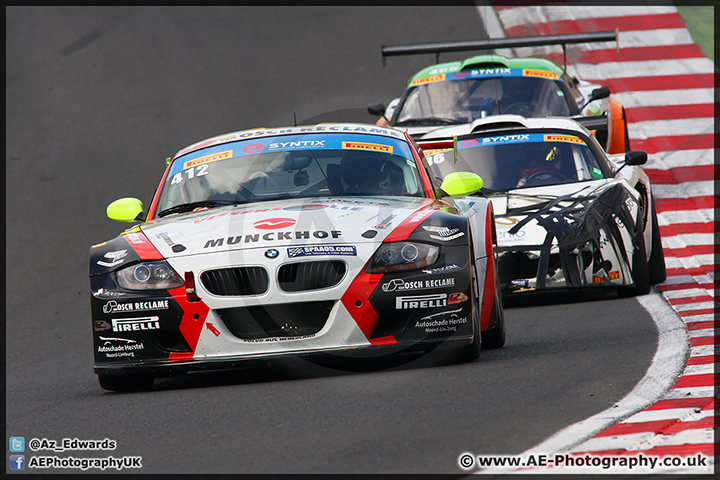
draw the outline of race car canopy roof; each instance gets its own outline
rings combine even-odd
[[[369,124],[335,123],[323,123],[315,125],[272,128],[259,128],[234,132],[210,138],[191,145],[177,152],[173,157],[174,159],[196,150],[218,144],[234,141],[255,138],[300,134],[321,133],[343,133],[380,135],[400,139],[405,139],[404,133],[398,130]]]
[[[422,149],[433,148],[442,148],[437,146],[448,139],[473,134],[481,134],[495,130],[523,129],[557,129],[576,132],[587,136],[591,133],[583,126],[574,120],[564,117],[526,118],[518,115],[508,114],[495,115],[479,119],[467,124],[437,128],[423,135],[418,141]]]
[[[413,76],[408,82],[408,87],[435,82],[508,77],[529,77],[544,78],[550,80],[556,80],[561,77],[564,72],[560,67],[551,60],[540,58],[515,58],[509,59],[499,55],[479,55],[464,60],[433,65],[425,68]]]

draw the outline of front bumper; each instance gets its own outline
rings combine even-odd
[[[289,352],[248,356],[229,357],[220,359],[201,359],[153,362],[129,362],[112,365],[95,365],[94,372],[100,375],[148,375],[156,377],[176,376],[191,372],[214,371],[264,367],[276,361],[284,359],[305,359],[311,361],[318,359],[346,361],[383,358],[405,354],[416,355],[438,348],[445,350],[467,346],[473,342],[473,335],[457,335],[457,336],[424,340],[410,344],[378,345],[369,345],[361,347],[333,348],[324,350],[300,352]]]

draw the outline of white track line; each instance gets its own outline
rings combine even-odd
[[[567,451],[591,438],[598,433],[654,403],[671,387],[684,369],[686,356],[688,352],[687,332],[684,322],[672,309],[660,294],[653,290],[650,294],[636,297],[638,303],[646,309],[657,325],[659,332],[658,347],[652,362],[646,374],[629,394],[610,408],[561,430],[538,445],[520,454],[521,458],[531,455],[553,455],[559,452]],[[479,473],[507,473],[517,471],[517,469],[483,469]]]

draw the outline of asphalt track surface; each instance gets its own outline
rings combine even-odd
[[[6,437],[112,439],[118,443],[115,451],[25,452],[27,459],[34,455],[73,457],[141,456],[143,468],[124,473],[463,473],[456,462],[461,453],[518,455],[563,428],[614,405],[643,377],[656,349],[657,331],[646,311],[632,298],[565,296],[514,301],[506,309],[508,343],[500,350],[484,351],[478,361],[468,364],[438,363],[430,356],[397,368],[378,368],[368,371],[322,367],[302,361],[245,371],[202,374],[159,380],[153,392],[122,394],[102,391],[93,373],[88,270],[88,247],[113,237],[129,225],[107,220],[104,207],[114,199],[132,195],[148,203],[166,164],[164,159],[191,143],[218,134],[260,126],[283,126],[311,119],[374,121],[364,110],[367,103],[387,102],[402,91],[407,77],[434,60],[433,56],[393,57],[383,70],[379,45],[481,38],[484,25],[473,7],[285,7],[193,8],[7,7],[6,12],[6,199]],[[98,473],[41,468],[46,473]],[[441,61],[464,57],[446,54]]]

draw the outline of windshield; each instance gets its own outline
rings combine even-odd
[[[468,123],[478,118],[500,114],[515,114],[527,117],[567,116],[571,114],[560,80],[556,80],[527,76],[510,76],[497,78],[455,79],[459,74],[472,72],[460,72],[453,74],[446,74],[451,80],[430,82],[410,87],[406,92],[404,101],[399,110],[393,114],[393,125],[423,124],[422,119],[427,119],[425,124],[429,125],[446,123],[450,120],[460,123]],[[506,69],[510,72],[523,69]]]
[[[375,195],[410,196],[423,197],[422,183],[415,160],[407,143],[390,137],[355,134],[312,134],[267,137],[223,144],[193,152],[176,159],[171,166],[161,192],[157,208],[158,216],[184,210],[181,206],[198,207],[305,197]]]
[[[424,151],[433,175],[441,179],[453,171],[469,171],[480,175],[483,180],[483,188],[504,192],[514,189],[570,183],[600,179],[604,177],[602,171],[592,152],[583,139],[566,132],[553,134],[539,133],[507,135],[464,137],[458,141],[458,162],[454,164],[453,149],[429,150]]]

